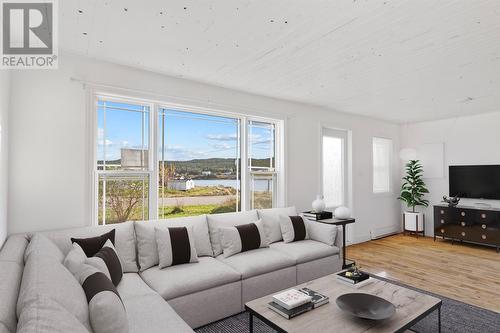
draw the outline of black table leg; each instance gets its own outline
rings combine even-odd
[[[253,333],[253,316],[252,312],[249,312],[249,332],[252,333]]]
[[[439,306],[438,309],[438,333],[441,333],[441,306]]]
[[[345,269],[346,267],[346,231],[345,233],[346,226],[344,225],[342,226],[343,244],[343,263],[342,268]]]

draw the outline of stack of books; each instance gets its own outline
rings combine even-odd
[[[359,271],[355,271],[353,268],[348,270],[337,273],[337,281],[357,289],[362,287],[373,282],[373,278],[372,278],[366,273]]]
[[[303,288],[299,290],[295,289],[291,289],[276,295],[272,296],[273,302],[268,303],[268,307],[272,310],[286,318],[290,319],[327,303],[329,302],[329,298],[308,288]]]
[[[309,212],[304,212],[303,215],[307,219],[316,221],[321,220],[333,218],[333,213],[331,212],[325,211],[318,213],[317,213],[313,211],[307,211]]]

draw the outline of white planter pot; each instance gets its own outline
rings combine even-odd
[[[418,222],[418,231],[423,231],[424,229],[424,214],[420,212],[404,212],[404,226],[405,230],[410,231],[417,231],[417,220]],[[417,219],[418,216],[418,221]]]

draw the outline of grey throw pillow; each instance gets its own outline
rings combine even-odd
[[[220,228],[221,239],[221,243],[224,257],[228,257],[238,253],[269,246],[269,242],[265,232],[263,222],[260,220],[253,223],[233,226],[235,227],[226,227]]]
[[[88,304],[90,321],[92,328],[95,333],[105,333],[112,332],[125,333],[129,332],[128,321],[126,311],[124,305],[116,288],[110,279],[105,274],[94,267],[84,263],[76,273],[75,276],[82,286],[86,296]]]
[[[280,218],[280,226],[284,242],[286,243],[308,239],[310,238],[308,233],[306,219],[301,216],[286,216],[282,215]]]
[[[159,262],[159,269],[175,265],[198,262],[198,258],[196,248],[194,244],[193,227],[189,226],[190,227],[179,227],[159,228],[155,228],[155,235],[158,248]]]

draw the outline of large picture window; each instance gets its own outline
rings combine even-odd
[[[98,224],[118,223],[130,220],[141,220],[233,212],[244,210],[276,207],[283,200],[279,185],[281,180],[280,155],[282,141],[279,136],[282,124],[281,120],[248,117],[241,115],[230,115],[211,111],[203,112],[186,108],[167,107],[161,104],[96,95],[95,161],[94,172],[95,177],[94,188],[95,217]]]

